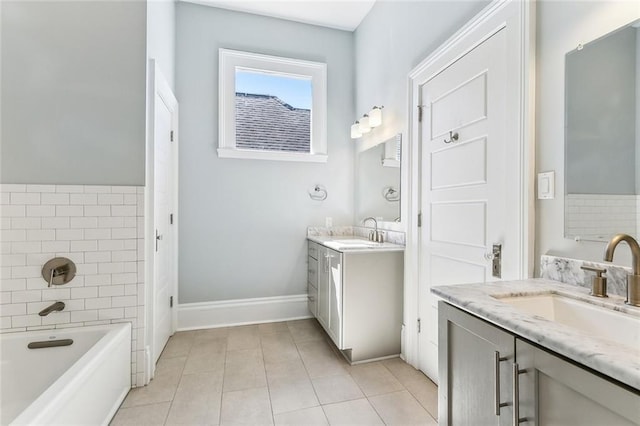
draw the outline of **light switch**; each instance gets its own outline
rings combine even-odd
[[[538,173],[537,177],[538,189],[538,199],[555,199],[555,171],[551,171],[547,172]]]

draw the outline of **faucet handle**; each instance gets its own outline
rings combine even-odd
[[[601,275],[606,272],[606,269],[582,265],[581,269],[594,272],[596,273],[596,276],[592,277],[592,285],[591,294],[592,296],[605,298],[608,297],[607,292],[607,278]]]
[[[583,265],[582,267],[581,265],[581,269],[589,271],[595,272],[597,277],[601,277],[603,273],[606,273],[606,269],[602,268],[595,267]]]

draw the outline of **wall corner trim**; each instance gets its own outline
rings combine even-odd
[[[219,301],[179,304],[178,309],[178,319],[177,330],[181,331],[241,325],[303,319],[312,317],[307,306],[307,294]]]

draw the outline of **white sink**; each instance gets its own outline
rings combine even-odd
[[[339,249],[348,248],[367,248],[376,247],[380,245],[380,243],[375,242],[363,239],[338,239],[324,242],[325,245]]]
[[[595,305],[555,293],[548,294],[499,298],[500,301],[507,303],[519,310],[577,329],[594,336],[612,341],[640,351],[640,316],[614,311],[613,309]]]

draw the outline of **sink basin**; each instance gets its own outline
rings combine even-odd
[[[507,303],[519,310],[534,315],[571,327],[600,338],[609,340],[632,348],[640,352],[640,317],[615,311],[610,308],[599,306],[583,301],[553,293],[539,295],[498,298],[501,301]]]
[[[376,247],[380,245],[380,243],[375,242],[363,239],[335,239],[337,240],[326,241],[324,244],[328,246],[334,247],[338,249],[349,248],[367,248]]]

